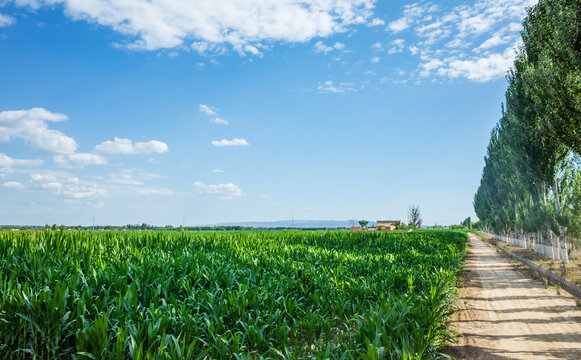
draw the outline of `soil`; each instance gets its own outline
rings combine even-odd
[[[473,234],[469,234],[470,251],[464,265],[464,285],[461,290],[457,313],[453,317],[450,323],[450,327],[461,334],[457,344],[450,347],[446,353],[458,359],[489,359],[493,360],[508,359],[581,359],[581,308],[577,307],[574,299],[562,290],[560,296],[554,287],[545,287],[542,282],[531,279],[527,271],[519,270],[513,261],[500,253],[495,247],[481,240]]]
[[[564,269],[563,266],[562,261],[558,260],[552,260],[544,258],[543,256],[531,250],[508,244],[504,242],[499,242],[499,244],[516,254],[534,262],[539,265],[544,267],[573,282],[581,286],[581,261],[579,258],[580,255],[578,249],[571,254],[570,253],[569,262]]]

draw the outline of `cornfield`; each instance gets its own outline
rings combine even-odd
[[[38,231],[34,232],[0,232],[0,359],[304,359],[427,359],[435,357],[439,348],[455,336],[446,328],[445,320],[449,315],[466,239],[465,233],[450,231],[420,231],[408,233],[370,233],[285,231],[273,232],[101,232]]]

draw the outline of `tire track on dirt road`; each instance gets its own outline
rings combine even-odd
[[[463,335],[457,344],[450,347],[448,353],[458,359],[502,360],[507,359],[581,359],[581,308],[576,307],[573,297],[557,295],[555,288],[546,288],[539,282],[531,279],[522,271],[515,270],[514,266],[510,259],[500,254],[495,248],[479,239],[474,234],[469,234],[470,252],[465,261],[465,282],[460,294],[457,313],[453,316],[450,327]]]

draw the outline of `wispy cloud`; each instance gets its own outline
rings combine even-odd
[[[342,82],[337,85],[331,80],[328,80],[321,84],[317,87],[317,91],[324,93],[340,93],[357,91],[358,89],[356,88],[354,83],[348,82]]]
[[[520,23],[526,12],[526,8],[535,4],[538,0],[477,0],[470,4],[459,5],[448,9],[443,9],[428,1],[420,1],[404,6],[402,15],[388,25],[388,30],[401,36],[401,32],[408,30],[410,35],[405,42],[410,44],[407,48],[413,56],[420,56],[416,74],[420,79],[425,77],[464,78],[473,81],[485,82],[503,77],[511,66],[520,37]],[[404,49],[403,44],[390,48],[390,53],[397,53]]]
[[[166,143],[155,140],[144,142],[137,142],[133,143],[131,139],[115,137],[113,141],[106,141],[96,146],[95,151],[108,154],[139,154],[143,153],[147,154],[152,153],[163,153],[168,151],[168,147]]]
[[[451,78],[465,77],[467,79],[479,82],[486,82],[505,75],[513,62],[516,50],[516,45],[515,48],[507,48],[504,53],[500,54],[495,53],[482,57],[465,60],[455,60],[440,66],[438,70],[439,74],[443,74]]]
[[[389,54],[394,54],[403,52],[405,45],[404,47],[405,40],[403,39],[395,39],[397,40],[393,40],[391,44],[392,46],[388,51]]]
[[[226,139],[218,140],[211,141],[212,145],[219,147],[240,146],[249,146],[250,144],[246,139],[242,138],[234,138],[230,140]]]
[[[424,3],[419,2],[410,4],[404,6],[403,15],[399,18],[397,20],[393,21],[388,24],[388,29],[395,33],[400,32],[409,28],[414,24],[417,20],[422,18],[429,19],[429,14],[436,11],[438,7],[429,3]]]
[[[379,18],[373,18],[372,21],[367,24],[367,25],[371,27],[376,26],[380,26],[385,25],[385,21]]]
[[[314,46],[315,52],[321,53],[325,53],[325,54],[334,50],[341,50],[345,49],[345,44],[340,42],[337,42],[332,46],[325,45],[322,41],[317,41]]]
[[[110,174],[108,182],[117,184],[130,185],[143,185],[145,181],[147,181],[161,178],[162,176],[154,174],[147,173],[140,169],[123,169],[115,173]]]
[[[0,27],[6,27],[11,25],[15,23],[16,21],[13,17],[6,15],[0,13]]]
[[[244,195],[240,187],[232,183],[220,184],[211,184],[207,185],[201,182],[195,182],[194,184],[200,194],[205,194],[218,196],[221,199],[231,199],[234,197],[239,197]]]
[[[223,119],[216,117],[211,120],[212,123],[224,125],[228,125],[229,123],[229,122]]]
[[[53,160],[62,167],[69,168],[83,168],[89,165],[103,165],[107,164],[107,159],[100,155],[89,153],[76,153],[74,154],[60,155],[54,156]]]
[[[96,183],[92,182],[81,181],[78,177],[67,174],[36,173],[31,175],[31,184],[39,189],[50,191],[66,199],[79,199],[96,197],[105,195],[106,191]]]
[[[146,196],[170,196],[174,195],[174,193],[171,189],[165,188],[144,187],[146,188],[135,188],[134,191],[136,194]]]
[[[217,114],[215,110],[211,107],[207,105],[203,104],[200,104],[199,107],[199,111],[207,115],[215,115]]]
[[[26,187],[22,183],[14,181],[10,181],[2,184],[2,186],[6,188],[19,189],[23,189]]]
[[[43,161],[39,159],[14,159],[4,154],[0,153],[0,168],[24,167],[35,167],[43,165]]]

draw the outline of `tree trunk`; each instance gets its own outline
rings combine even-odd
[[[569,262],[568,257],[564,226],[559,224],[559,233],[560,231],[559,237],[561,256],[564,264]],[[554,180],[553,189],[555,201],[556,215],[560,217],[561,213],[559,195],[558,188],[557,177],[555,176]]]
[[[528,232],[527,243],[527,249],[531,250],[529,249],[533,248],[531,246],[532,235],[531,232]]]

